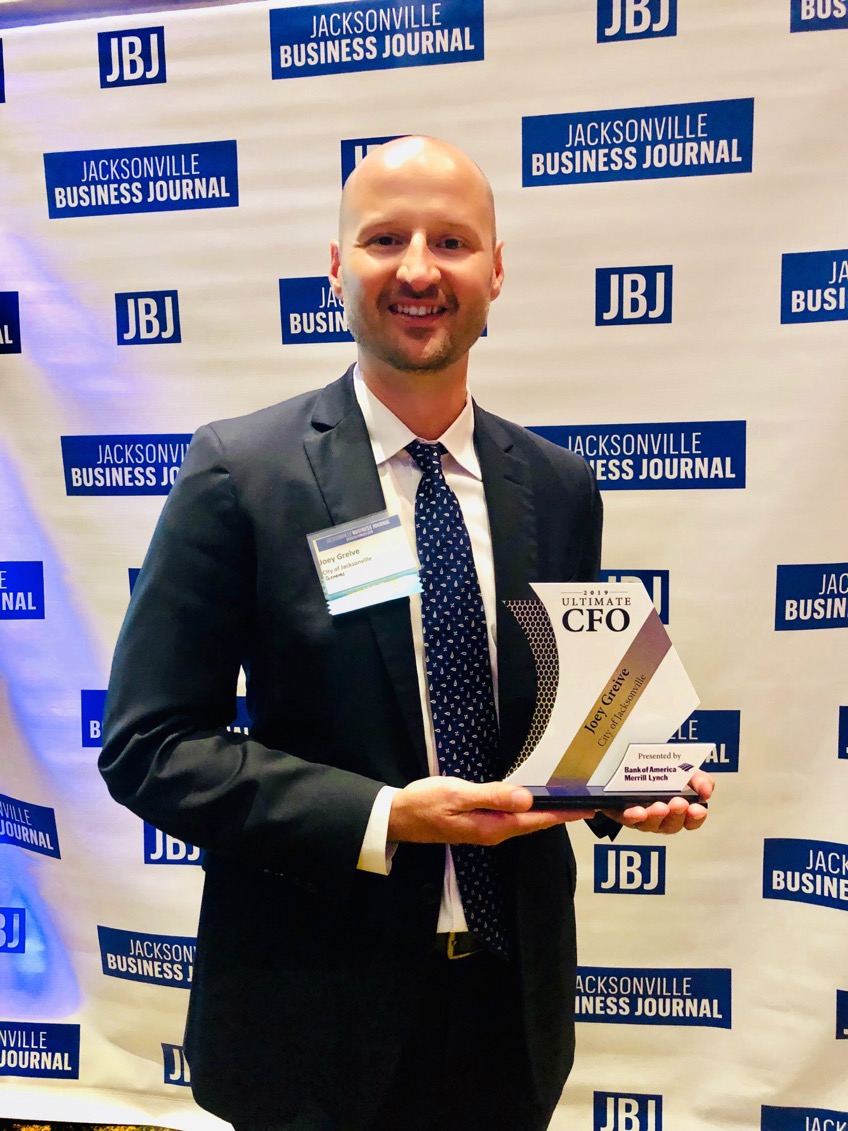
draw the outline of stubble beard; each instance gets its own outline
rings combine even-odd
[[[429,348],[413,357],[401,346],[390,340],[388,335],[380,332],[379,327],[370,327],[368,318],[359,310],[355,302],[346,304],[346,319],[349,330],[360,348],[399,372],[412,373],[439,373],[452,365],[466,354],[478,339],[484,327],[488,313],[488,302],[468,330],[455,337],[450,333],[442,335],[438,343],[428,343]]]

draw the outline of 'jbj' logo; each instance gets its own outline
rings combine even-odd
[[[628,39],[665,37],[677,35],[677,0],[597,0],[597,42],[611,42]]]
[[[596,269],[596,310],[595,325],[600,326],[670,323],[672,319],[672,265],[654,266],[602,268]]]
[[[182,1046],[161,1042],[163,1057],[163,1083],[185,1087],[190,1085],[190,1075],[189,1066]]]
[[[669,570],[647,570],[629,569],[625,571],[619,570],[601,570],[599,576],[600,582],[642,582],[651,597],[663,624],[669,624]]]
[[[26,936],[26,912],[24,908],[0,907],[0,953],[24,953]]]
[[[594,891],[599,893],[665,895],[666,848],[662,846],[654,847],[624,847],[596,845],[594,851]]]
[[[848,991],[842,990],[837,990],[836,995],[836,1039],[848,1039]]]
[[[119,32],[102,32],[98,34],[98,47],[101,88],[160,83],[166,83],[164,26],[127,30]]]
[[[177,290],[135,293],[119,293],[115,294],[118,345],[152,344],[157,343],[179,343],[181,339],[178,298]]]
[[[388,135],[388,136],[348,139],[343,139],[340,144],[341,154],[341,169],[342,185],[344,185],[347,179],[359,163],[368,155],[369,151],[404,135]]]
[[[144,827],[144,862],[148,864],[171,865],[192,865],[201,863],[201,850],[195,846],[186,843],[159,830],[145,822]]]
[[[594,1119],[594,1131],[662,1131],[662,1095],[608,1093],[595,1091],[593,1107]]]

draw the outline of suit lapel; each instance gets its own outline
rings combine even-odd
[[[353,390],[352,367],[344,377],[324,389],[316,404],[312,419],[313,431],[304,439],[305,450],[333,525],[355,520],[386,508],[368,433]],[[425,776],[428,771],[408,601],[404,598],[377,604],[346,616],[365,616],[369,619],[407,726],[416,758],[415,772]]]
[[[482,472],[491,533],[497,602],[498,696],[501,743],[501,772],[505,773],[513,762],[528,731],[536,694],[535,666],[527,639],[504,601],[534,597],[527,583],[539,577],[535,506],[529,463],[516,449],[511,438],[497,419],[475,405],[475,441]]]
[[[324,388],[316,404],[312,420],[313,431],[305,438],[306,454],[334,525],[363,517],[384,508],[383,496],[367,430],[353,392],[351,370],[343,378]]]
[[[491,532],[497,603],[498,679],[502,771],[508,768],[527,732],[535,700],[535,671],[528,643],[504,600],[533,597],[527,583],[539,576],[535,510],[529,466],[497,419],[475,405],[475,444],[480,462]],[[384,508],[384,500],[367,430],[353,391],[351,370],[343,378],[327,387],[317,401],[312,420],[313,430],[305,439],[305,451],[333,524],[354,520]],[[368,616],[409,732],[419,774],[428,773],[408,603],[403,599],[378,604],[353,615]]]
[[[502,606],[503,600],[531,595],[526,583],[537,575],[536,515],[530,481],[530,468],[525,458],[516,452],[512,440],[496,419],[475,405],[475,444],[480,461],[491,533],[497,597],[499,606],[498,620],[499,626],[504,613],[511,616]]]

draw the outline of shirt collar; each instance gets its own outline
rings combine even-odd
[[[354,389],[357,401],[364,417],[376,463],[378,467],[403,450],[417,436],[373,394],[364,382],[357,362],[354,371]],[[473,401],[469,396],[461,413],[438,440],[452,457],[464,470],[478,479],[483,479],[473,440],[474,422]]]

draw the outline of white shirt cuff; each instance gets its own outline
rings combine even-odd
[[[393,797],[399,791],[396,787],[383,786],[375,798],[363,839],[357,866],[361,870],[387,876],[391,869],[391,862],[397,847],[396,843],[387,843],[388,825]]]

